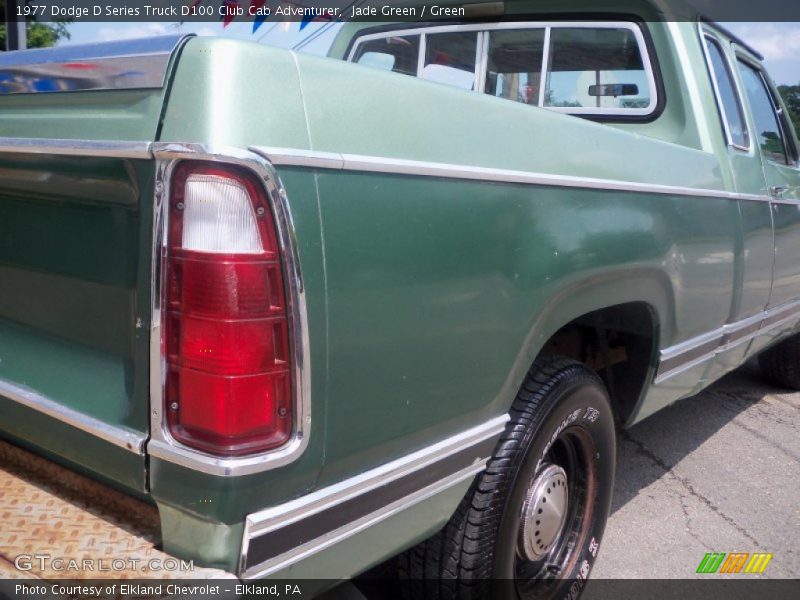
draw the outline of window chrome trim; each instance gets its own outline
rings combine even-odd
[[[489,31],[478,31],[479,45],[477,60],[477,67],[475,87],[475,91],[482,94],[486,93],[486,89],[488,69]]]
[[[545,102],[547,85],[548,85],[548,73],[550,65],[550,53],[551,33],[552,29],[548,27],[549,28],[545,28],[544,43],[542,59],[542,64],[540,72],[539,97],[537,101],[537,107],[543,107]]]
[[[419,34],[418,54],[416,78],[423,79],[424,66],[425,60],[427,53],[427,37],[425,31]]]
[[[239,572],[243,578],[258,578],[268,576],[350,537],[365,529],[474,476],[485,468],[497,439],[510,417],[504,414],[430,446],[292,501],[251,514],[246,518]],[[300,524],[314,516],[343,507],[345,503],[380,493],[388,502],[379,509],[359,516],[343,525],[332,529],[320,528],[318,535],[291,549],[253,565],[248,565],[248,554],[254,541],[274,533],[284,534],[290,526]],[[437,476],[436,480],[429,484],[422,483],[411,493],[398,498],[391,496],[392,486],[406,478],[436,473],[447,459],[458,459],[456,469]]]
[[[477,32],[475,64],[476,63],[474,75],[473,91],[480,93],[484,93],[486,80],[486,70],[488,62],[488,39],[487,32],[483,31]]]
[[[0,396],[4,398],[43,414],[137,455],[143,455],[145,442],[147,438],[145,434],[109,424],[96,418],[71,408],[24,386],[16,384],[4,379],[0,379]]]
[[[714,92],[715,101],[722,120],[724,134],[728,146],[751,155],[753,148],[752,137],[741,92],[738,85],[738,81],[734,67],[731,63],[722,43],[717,39],[714,30],[699,22],[698,27],[701,45]],[[745,129],[748,146],[742,146],[734,142],[727,113],[724,107],[717,77],[713,67],[711,56],[706,42],[707,40],[717,45],[725,62],[725,67],[733,85],[736,100]]]
[[[381,173],[428,177],[555,187],[631,192],[665,195],[673,195],[754,201],[771,201],[770,196],[739,193],[719,190],[585,177],[503,169],[372,156],[293,149],[252,146],[251,150],[265,158],[273,165],[324,169],[331,170]]]
[[[154,143],[153,154],[157,161],[154,227],[152,318],[150,337],[150,389],[151,405],[150,420],[151,438],[146,447],[150,456],[201,472],[224,477],[242,476],[261,472],[291,463],[303,453],[308,444],[311,426],[309,339],[305,291],[299,263],[299,256],[288,197],[282,184],[272,165],[261,156],[243,149],[179,143]],[[287,292],[294,369],[293,388],[295,392],[294,423],[292,438],[279,448],[258,454],[233,458],[215,456],[186,446],[174,440],[168,431],[164,414],[164,389],[166,365],[162,350],[162,307],[166,273],[164,248],[168,223],[167,207],[172,173],[182,160],[210,161],[238,166],[252,172],[264,186],[275,216]]]
[[[752,316],[723,326],[715,330],[661,350],[658,370],[654,383],[659,384],[671,378],[711,359],[720,354],[787,324],[794,319],[800,322],[800,298],[758,313]]]
[[[552,29],[570,28],[575,29],[625,29],[634,33],[642,60],[650,93],[650,104],[644,108],[559,107],[544,106],[545,90],[549,77],[547,71],[542,71],[540,87],[540,101],[538,107],[557,112],[580,116],[629,116],[642,117],[652,115],[658,108],[660,99],[655,77],[654,63],[640,25],[633,21],[511,21],[505,22],[427,26],[383,31],[357,37],[353,44],[345,61],[352,63],[359,46],[370,40],[417,35],[421,35],[420,58],[419,64],[423,64],[426,50],[424,40],[426,34],[475,31],[479,33],[497,30],[514,30],[545,29],[545,41],[543,66],[549,66],[550,49],[550,33]],[[475,76],[479,76],[480,65],[488,59],[487,54],[489,45],[487,36],[480,59],[476,64]],[[485,75],[472,91],[479,91],[485,87]],[[420,66],[417,77],[422,79]]]

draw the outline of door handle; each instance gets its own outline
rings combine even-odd
[[[769,189],[770,196],[774,199],[778,200],[783,199],[784,193],[788,190],[788,186],[782,185],[772,185]]]

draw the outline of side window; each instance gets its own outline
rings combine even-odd
[[[651,109],[656,102],[637,38],[632,30],[626,28],[558,27],[551,30],[550,53],[544,107],[589,108],[600,114],[628,109]]]
[[[764,157],[769,160],[783,164],[790,164],[783,135],[773,100],[759,71],[746,62],[739,59],[739,65],[745,90],[755,122],[756,136]]]
[[[461,31],[458,32],[426,34],[426,47],[422,78],[457,87],[466,90],[475,90],[478,32]]]
[[[750,143],[742,106],[734,85],[733,79],[722,49],[717,41],[711,37],[704,34],[703,39],[706,48],[712,80],[716,94],[722,120],[729,139],[729,143],[744,149],[749,148]]]
[[[491,95],[528,104],[539,105],[541,82],[541,70],[543,59],[545,39],[545,28],[540,29],[514,30],[496,30],[488,32],[488,54],[485,92]]]
[[[364,41],[358,46],[352,61],[363,65],[409,75],[417,75],[420,38],[417,34],[417,36],[388,37]]]

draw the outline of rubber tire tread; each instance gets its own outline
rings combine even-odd
[[[769,382],[777,386],[800,391],[800,336],[793,336],[777,344],[759,355],[759,366],[763,377]]]
[[[583,364],[561,356],[541,356],[535,361],[513,403],[510,412],[511,417],[486,468],[475,480],[453,516],[445,527],[431,538],[406,551],[400,558],[399,575],[408,582],[403,591],[415,600],[463,600],[489,597],[493,566],[493,557],[499,526],[508,492],[500,492],[511,488],[520,446],[527,430],[538,425],[547,412],[541,408],[549,400],[551,391],[563,381],[575,377],[585,377],[587,382],[603,387],[602,381]]]

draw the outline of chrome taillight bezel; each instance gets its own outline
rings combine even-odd
[[[150,456],[202,472],[220,476],[240,476],[261,472],[291,463],[303,453],[308,443],[311,422],[309,340],[305,291],[300,266],[294,225],[286,192],[272,164],[261,156],[247,150],[191,144],[157,143],[152,146],[157,168],[154,194],[153,257],[151,285],[150,364],[150,438],[146,449]],[[165,397],[166,365],[164,350],[164,315],[166,263],[166,246],[169,224],[168,204],[172,178],[176,168],[184,161],[198,161],[235,167],[247,171],[263,186],[273,214],[282,263],[289,324],[289,337],[292,365],[291,377],[293,389],[293,430],[287,442],[280,447],[255,454],[237,457],[219,456],[184,445],[170,435],[166,422],[164,401]]]

